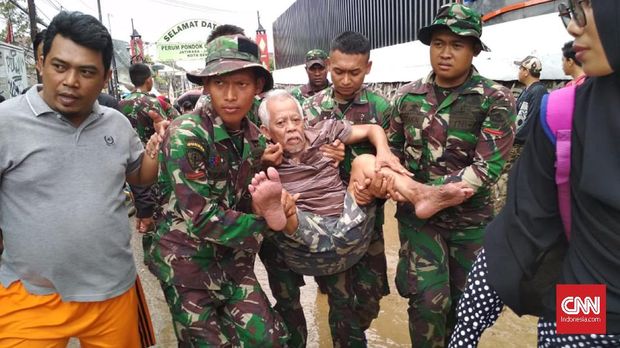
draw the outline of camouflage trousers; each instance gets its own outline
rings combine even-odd
[[[334,347],[366,347],[365,331],[379,314],[381,298],[389,293],[389,288],[387,280],[387,269],[382,226],[383,222],[383,205],[379,205],[377,209],[375,228],[372,234],[372,239],[366,253],[357,264],[343,272],[327,276],[315,277],[316,281],[328,296],[329,310],[329,322],[332,340]]]
[[[460,297],[464,290],[466,278],[473,265],[476,255],[481,248],[484,231],[484,226],[474,226],[458,229],[447,229],[430,224],[414,227],[399,221],[398,226],[401,245],[397,268],[396,285],[400,295],[408,299],[409,328],[412,345],[417,348],[444,347],[448,341],[456,320],[455,311]]]
[[[507,191],[507,187],[508,179],[510,171],[518,159],[523,148],[523,145],[519,144],[513,144],[513,146],[511,149],[508,160],[503,168],[499,178],[495,185],[493,185],[493,195],[495,202],[495,208],[501,208],[503,205],[506,197]]]
[[[276,244],[277,242],[271,236],[264,239],[259,252],[259,256],[267,272],[269,284],[272,294],[276,301],[274,308],[281,316],[289,332],[289,339],[287,343],[288,347],[305,347],[307,340],[307,329],[306,322],[302,306],[300,300],[300,289],[305,283],[302,275],[292,271],[286,263],[284,255]]]
[[[230,281],[222,284],[220,290],[198,289],[189,288],[172,284],[161,284],[164,294],[172,315],[173,324],[179,347],[283,347],[288,337],[287,331],[278,314],[273,311],[267,298],[253,274],[243,278],[241,283]]]
[[[343,272],[327,276],[315,277],[320,286],[324,287],[328,296],[330,310],[329,319],[334,347],[362,347],[366,345],[366,341],[364,332],[378,315],[380,309],[379,305],[381,298],[389,293],[382,227],[383,219],[383,205],[377,207],[375,228],[367,251],[357,264]],[[287,344],[291,347],[305,347],[307,336],[306,322],[300,302],[300,287],[305,285],[302,275],[291,270],[273,238],[266,238],[261,247],[259,255],[268,273],[269,282],[272,293],[277,302],[274,308],[280,313],[289,330],[291,338]]]
[[[298,210],[299,227],[292,236],[285,233],[273,233],[273,237],[278,247],[285,256],[285,260],[292,271],[305,275],[320,276],[342,272],[357,263],[365,254],[372,239],[376,205],[372,204],[363,208],[357,205],[352,195],[347,192],[345,196],[343,214],[339,217],[325,217],[315,214]]]

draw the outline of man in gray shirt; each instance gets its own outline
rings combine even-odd
[[[78,337],[83,346],[106,343],[110,346],[139,347],[136,294],[134,287],[136,271],[130,246],[130,229],[123,191],[124,181],[134,184],[150,184],[156,179],[158,163],[156,157],[160,139],[158,134],[154,135],[144,149],[137,135],[126,118],[116,110],[101,106],[95,101],[110,77],[110,64],[113,50],[111,37],[104,26],[92,16],[74,12],[61,12],[51,22],[44,42],[42,74],[45,83],[0,105],[0,228],[3,232],[5,248],[0,273],[0,346],[53,346],[65,344],[70,337]]]

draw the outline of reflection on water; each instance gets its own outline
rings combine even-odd
[[[383,298],[381,304],[381,310],[378,319],[374,320],[367,333],[368,347],[411,347],[408,331],[407,308],[407,301],[398,295],[394,283],[394,278],[399,246],[396,222],[394,218],[394,205],[389,201],[385,208],[386,216],[384,230],[387,260],[391,294]],[[497,324],[485,332],[479,347],[484,348],[504,347],[509,348],[536,347],[536,320],[532,317],[519,318],[507,309],[501,316]],[[142,257],[141,243],[139,234],[135,232],[133,243],[139,272],[149,305],[158,342],[157,347],[169,348],[176,347],[176,342],[172,328],[169,312],[157,281],[141,263]],[[308,347],[331,347],[331,339],[329,331],[327,297],[319,293],[315,282],[312,277],[305,277],[306,286],[302,288],[302,302],[308,325]],[[268,285],[266,272],[257,257],[256,273],[263,287],[274,304]],[[71,346],[76,346],[74,341]]]

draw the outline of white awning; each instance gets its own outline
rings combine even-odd
[[[570,79],[562,72],[562,53],[561,49],[564,43],[572,39],[564,27],[557,13],[552,13],[483,27],[482,41],[491,48],[492,52],[482,52],[479,56],[474,58],[474,64],[482,75],[491,79],[499,81],[511,81],[517,79],[518,68],[512,62],[520,60],[529,55],[534,55],[541,60],[543,68],[541,74],[541,80],[553,80]],[[371,72],[366,78],[366,83],[381,82],[409,82],[425,76],[431,71],[428,46],[417,41],[371,50],[371,59],[373,63]],[[285,84],[303,84],[307,82],[307,76],[303,64],[292,67],[274,71],[273,75],[276,83]]]

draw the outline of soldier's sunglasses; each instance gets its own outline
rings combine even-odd
[[[558,5],[559,15],[565,27],[569,27],[568,26],[571,20],[574,20],[576,24],[580,27],[585,27],[587,23],[585,13],[583,7],[584,2],[589,4],[590,0],[568,0],[568,5],[562,3]]]

